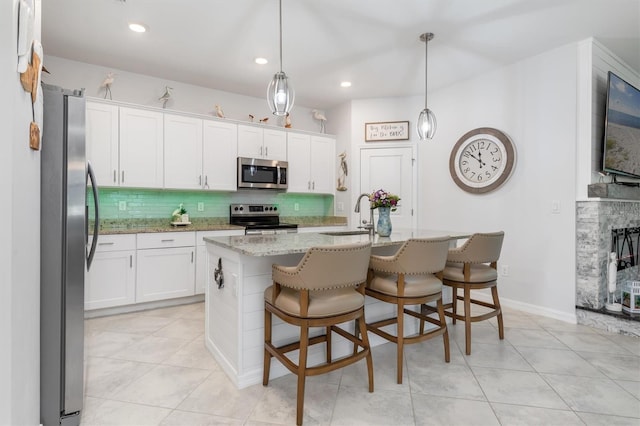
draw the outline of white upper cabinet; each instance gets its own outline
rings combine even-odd
[[[328,137],[313,136],[289,132],[288,136],[287,151],[289,168],[288,169],[288,192],[305,193],[315,193],[334,194],[335,163],[335,140]]]
[[[120,107],[119,147],[120,151],[120,186],[147,188],[163,188],[163,113],[126,107]]]
[[[202,168],[203,120],[180,115],[164,114],[164,187],[176,189],[199,189],[203,187],[204,179]]]
[[[118,132],[119,126],[118,119],[119,115],[118,110],[118,106],[101,103],[86,102],[86,151],[87,159],[91,164],[95,174],[99,186],[119,186],[119,139]]]
[[[203,132],[202,159],[203,189],[235,191],[237,184],[237,128],[236,124],[210,120],[205,120]]]
[[[242,157],[266,159],[279,160],[287,160],[287,132],[275,129],[258,127],[259,126],[238,125],[238,156]]]

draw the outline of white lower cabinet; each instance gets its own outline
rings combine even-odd
[[[85,309],[90,310],[131,304],[135,302],[136,269],[136,237],[133,233],[123,235],[105,235],[99,237],[95,255],[90,268],[86,275],[85,284]]]
[[[223,231],[202,231],[196,232],[196,264],[195,287],[195,294],[204,294],[207,281],[208,268],[207,267],[207,255],[206,244],[203,239],[206,237],[220,237],[244,235],[244,230],[225,230]]]
[[[195,271],[195,232],[173,232],[171,233],[160,233],[138,234],[137,239],[138,250],[137,254],[136,303],[190,296],[194,295]]]

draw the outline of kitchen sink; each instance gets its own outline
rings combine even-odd
[[[322,232],[319,234],[334,236],[343,236],[356,235],[360,235],[369,234],[369,230],[350,230],[346,231],[336,231]]]

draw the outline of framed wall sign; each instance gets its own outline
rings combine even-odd
[[[380,141],[409,140],[409,121],[395,121],[391,122],[381,122],[365,123],[365,142]]]

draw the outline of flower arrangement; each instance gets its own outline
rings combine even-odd
[[[181,221],[183,215],[187,214],[187,210],[184,207],[182,203],[181,203],[177,209],[172,213],[172,220],[177,222]]]
[[[382,189],[380,189],[369,194],[370,208],[373,209],[380,207],[389,207],[392,211],[396,211],[400,197],[397,195],[389,193]]]

